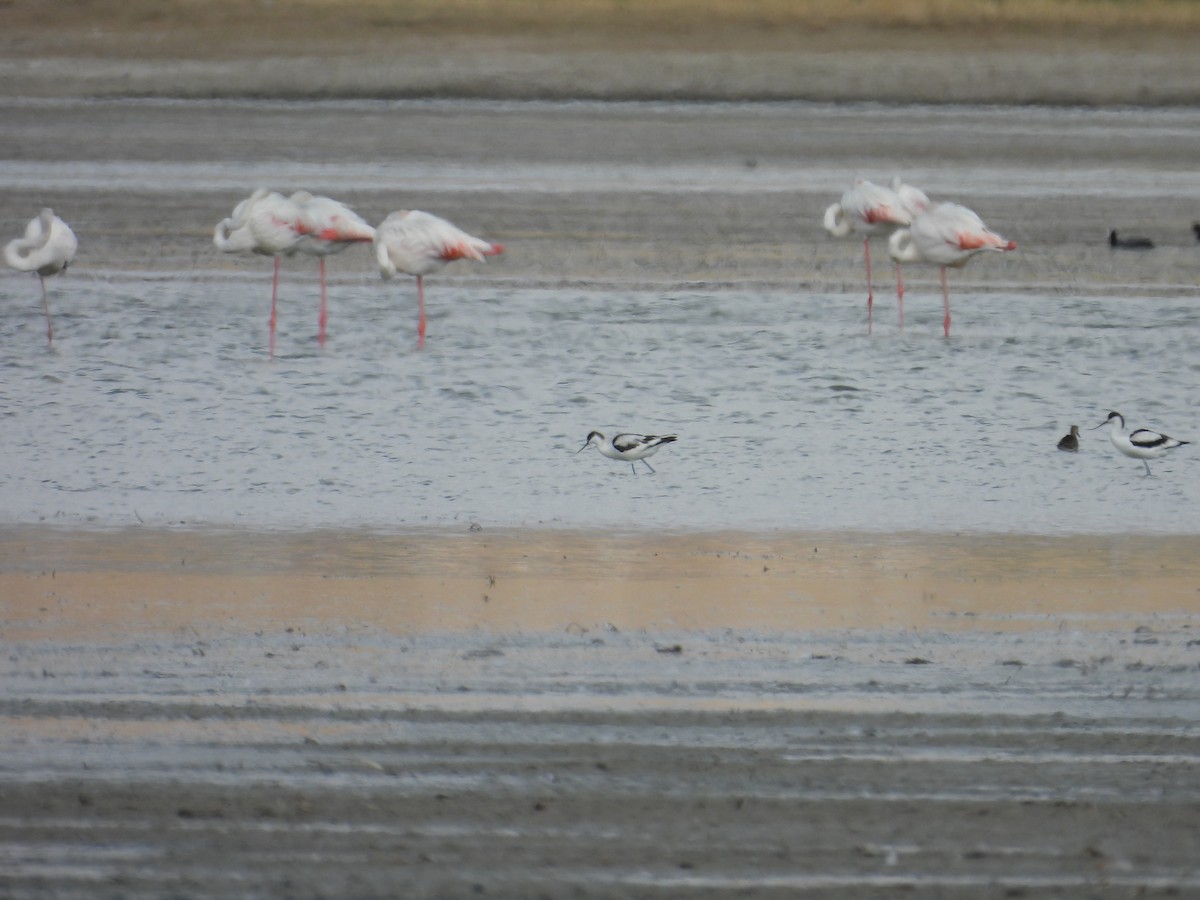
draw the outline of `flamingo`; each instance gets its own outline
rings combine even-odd
[[[895,176],[891,183],[891,188],[900,199],[905,211],[911,219],[925,212],[931,205],[930,198],[921,189],[903,182],[900,176]],[[903,284],[901,266],[897,262],[896,270],[898,298],[899,328],[903,330],[904,322],[904,311],[903,304],[904,288]]]
[[[306,191],[298,191],[288,199],[299,208],[299,224],[302,237],[294,246],[294,250],[318,257],[321,283],[321,302],[319,316],[319,346],[325,346],[327,321],[326,256],[343,250],[352,244],[374,241],[375,229],[347,206],[331,198],[313,195]]]
[[[35,272],[39,277],[47,326],[48,347],[52,345],[53,335],[52,321],[44,278],[63,272],[74,259],[78,245],[76,237],[71,228],[49,208],[45,208],[27,224],[23,237],[12,240],[4,248],[5,261],[10,267],[23,272]]]
[[[247,252],[274,257],[274,271],[269,329],[269,354],[273,359],[275,348],[278,280],[281,254],[293,252],[303,235],[300,208],[296,202],[276,192],[261,187],[236,206],[231,216],[219,222],[214,231],[214,243],[219,250],[226,252]]]
[[[974,255],[985,250],[1014,251],[1017,245],[990,230],[973,210],[954,203],[943,203],[931,207],[924,213],[914,218],[910,226],[895,231],[889,239],[889,254],[897,263],[910,262],[923,262],[940,266],[945,313],[943,323],[945,336],[949,337],[951,320],[946,271],[948,266],[961,267]]]
[[[842,196],[839,202],[829,206],[824,213],[824,228],[836,237],[843,237],[855,232],[862,232],[868,291],[868,334],[872,328],[873,296],[869,242],[871,237],[877,235],[889,235],[897,228],[909,225],[912,219],[904,201],[896,191],[859,178]],[[898,294],[902,317],[903,286],[899,278],[901,269],[897,264]]]
[[[375,250],[382,278],[387,281],[399,272],[415,276],[417,281],[419,309],[418,348],[423,347],[426,330],[426,314],[423,289],[423,276],[439,270],[448,263],[458,259],[481,260],[504,252],[504,246],[471,236],[444,219],[420,210],[400,210],[390,214],[376,229]]]

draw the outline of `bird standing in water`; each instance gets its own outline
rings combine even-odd
[[[27,224],[23,237],[12,240],[5,246],[4,255],[7,265],[19,271],[36,273],[39,277],[46,320],[48,347],[53,343],[53,327],[44,278],[63,272],[74,259],[78,245],[76,237],[71,228],[49,208],[45,208]]]
[[[873,291],[870,254],[870,240],[872,236],[889,235],[900,227],[909,225],[912,218],[905,201],[895,190],[860,179],[842,195],[840,201],[829,206],[825,212],[823,222],[825,229],[835,237],[844,237],[854,233],[862,234],[868,293],[868,333],[872,330],[873,307]],[[897,265],[898,295],[902,310],[903,289],[899,265]]]
[[[1016,243],[1000,236],[987,227],[976,213],[964,206],[953,203],[941,203],[914,218],[910,226],[896,230],[889,239],[889,254],[897,263],[912,262],[930,263],[940,267],[944,304],[944,335],[949,337],[951,321],[946,268],[951,267],[962,267],[976,254],[986,250],[1011,251],[1016,249]]]
[[[607,458],[630,462],[632,471],[636,474],[635,462],[641,460],[652,473],[656,471],[645,458],[655,453],[664,445],[678,440],[676,435],[661,436],[621,433],[609,438],[599,431],[592,431],[588,435],[584,445],[575,453],[579,453],[591,446],[595,445],[601,454]]]
[[[223,252],[247,252],[274,257],[274,270],[269,328],[269,356],[274,357],[277,314],[278,280],[281,254],[293,252],[296,245],[302,238],[301,213],[297,203],[279,193],[261,187],[236,206],[231,216],[218,223],[214,231],[214,245]]]
[[[1146,429],[1137,429],[1127,434],[1123,417],[1118,412],[1110,412],[1105,421],[1096,426],[1092,431],[1108,425],[1110,429],[1109,436],[1114,447],[1124,455],[1141,460],[1145,467],[1145,475],[1152,475],[1147,459],[1164,457],[1169,450],[1190,443],[1172,438],[1164,434]]]
[[[424,276],[439,270],[452,261],[462,259],[481,261],[504,252],[503,245],[472,236],[444,219],[420,210],[400,210],[390,214],[376,229],[375,248],[381,275],[386,281],[400,272],[416,276],[419,302],[418,348],[423,347],[426,330],[426,315],[423,287]]]
[[[318,325],[318,343],[323,347],[326,341],[327,321],[326,256],[343,250],[355,243],[368,243],[374,241],[375,229],[345,204],[327,197],[313,195],[305,190],[291,194],[289,199],[298,206],[299,214],[299,228],[303,237],[293,246],[296,251],[318,257],[321,288],[321,298]]]
[[[1064,451],[1077,452],[1079,448],[1079,437],[1080,431],[1078,425],[1072,425],[1069,434],[1060,439],[1057,445],[1057,449]]]

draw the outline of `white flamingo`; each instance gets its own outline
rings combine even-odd
[[[873,292],[870,255],[870,240],[872,236],[889,235],[898,228],[910,224],[911,216],[903,199],[892,189],[860,179],[842,195],[840,201],[829,206],[825,211],[823,225],[834,237],[844,237],[854,233],[862,233],[868,292],[868,334],[872,329],[873,306]],[[900,268],[897,264],[898,292],[902,320],[903,285],[900,279]]]
[[[331,198],[313,195],[305,190],[291,194],[290,200],[299,208],[299,224],[302,237],[294,246],[294,250],[319,257],[321,300],[319,316],[319,346],[325,346],[327,323],[326,256],[344,250],[352,244],[374,241],[375,229],[349,207]]]
[[[468,234],[447,221],[429,213],[418,210],[400,210],[390,214],[376,229],[375,248],[381,275],[385,281],[402,272],[416,277],[419,303],[418,348],[423,347],[426,330],[426,314],[423,289],[423,277],[439,270],[448,263],[460,259],[481,260],[504,252],[504,246]]]
[[[274,357],[277,314],[278,280],[281,254],[292,252],[303,235],[300,207],[296,202],[276,192],[261,187],[236,206],[231,216],[218,223],[214,231],[214,245],[223,252],[247,252],[274,257],[274,270],[269,328],[269,354]]]
[[[962,267],[972,256],[983,251],[1011,251],[1016,249],[1016,243],[1002,237],[987,227],[976,213],[962,205],[951,203],[942,203],[931,207],[914,218],[910,226],[895,231],[889,239],[889,254],[897,263],[920,262],[939,266],[944,303],[944,334],[949,337],[951,320],[946,267]]]
[[[74,259],[78,245],[76,237],[71,228],[49,208],[45,208],[27,224],[23,237],[12,240],[5,246],[4,255],[7,265],[19,271],[36,273],[39,277],[46,320],[48,345],[52,345],[53,327],[44,278],[63,272]]]
[[[909,216],[910,220],[923,213],[932,205],[930,199],[923,190],[903,182],[900,176],[895,176],[891,183],[891,188],[900,199],[905,211]],[[902,330],[904,326],[904,309],[903,304],[904,290],[901,266],[896,262],[896,269],[899,315],[899,326]]]

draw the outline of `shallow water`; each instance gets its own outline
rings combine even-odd
[[[82,238],[79,264],[50,284],[58,337],[48,353],[35,280],[11,273],[0,279],[1,523],[253,525],[262,527],[512,525],[695,529],[754,528],[1194,533],[1200,530],[1200,471],[1193,446],[1152,464],[1154,478],[1091,432],[1078,456],[1054,450],[1069,425],[1095,426],[1114,408],[1131,424],[1195,437],[1194,392],[1200,360],[1197,252],[1190,225],[1200,188],[1188,149],[1200,133],[1200,116],[1190,110],[1107,110],[796,104],[56,101],[1,99],[0,178],[10,206],[70,205]],[[472,213],[463,225],[509,244],[497,266],[452,268],[429,282],[430,339],[415,352],[415,291],[410,279],[382,285],[367,253],[354,249],[331,261],[331,340],[323,350],[315,343],[317,284],[311,260],[285,263],[277,359],[265,353],[270,261],[219,259],[209,239],[213,222],[258,183],[342,192],[370,217],[413,201]],[[952,273],[953,338],[941,337],[941,294],[932,269],[908,273],[907,329],[898,331],[891,273],[879,265],[874,335],[866,335],[859,249],[820,231],[820,211],[856,174],[884,179],[899,171],[934,194],[974,203],[1022,249]],[[577,450],[591,429],[678,433],[680,439],[653,458],[657,476]],[[1111,223],[1149,224],[1161,247],[1152,254],[1110,254],[1102,239]]]
[[[322,352],[315,342],[316,284],[286,281],[276,360],[265,353],[268,263],[260,277],[84,280],[54,282],[58,337],[48,353],[33,281],[0,281],[9,315],[4,326],[1,516],[5,522],[399,527],[462,524],[679,528],[798,528],[1190,533],[1200,530],[1200,471],[1189,446],[1152,465],[1154,477],[1114,451],[1103,432],[1085,433],[1080,454],[1058,453],[1054,445],[1070,424],[1096,425],[1112,408],[1138,424],[1192,438],[1192,398],[1200,362],[1200,315],[1192,299],[999,293],[958,297],[952,338],[941,337],[941,305],[932,285],[910,285],[906,330],[896,328],[894,298],[877,302],[874,335],[865,334],[862,298],[847,294],[705,291],[533,290],[431,280],[429,343],[416,352],[413,286],[352,280],[333,283],[330,342]],[[680,440],[653,457],[657,475],[578,450],[590,429],[679,433]]]

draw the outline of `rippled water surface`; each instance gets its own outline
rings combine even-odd
[[[858,295],[714,290],[529,290],[435,279],[430,282],[430,332],[426,349],[416,352],[413,284],[356,279],[333,283],[330,344],[316,347],[316,279],[285,282],[277,359],[265,353],[269,261],[259,271],[227,279],[69,277],[51,283],[59,337],[47,352],[35,281],[14,277],[0,281],[5,355],[0,371],[4,424],[0,514],[6,522],[412,527],[459,524],[711,528],[955,529],[1046,532],[1200,532],[1200,469],[1192,446],[1152,465],[1154,477],[1144,478],[1141,463],[1117,455],[1102,432],[1087,433],[1079,455],[1057,452],[1054,445],[1071,424],[1091,427],[1116,408],[1131,422],[1194,438],[1194,390],[1200,365],[1200,316],[1193,299],[991,293],[957,297],[953,337],[940,336],[941,301],[932,282],[909,287],[907,329],[896,329],[894,300],[877,302],[875,334],[867,336]],[[590,429],[678,433],[679,441],[654,457],[656,476],[578,449]]]
[[[58,336],[48,352],[36,280],[7,271],[0,276],[0,523],[415,527],[481,525],[1079,532],[1200,532],[1200,447],[1183,447],[1151,468],[1117,455],[1102,432],[1086,432],[1078,456],[1054,449],[1071,425],[1094,426],[1115,408],[1130,424],[1200,438],[1194,407],[1200,356],[1200,253],[1191,231],[1200,191],[1191,155],[1200,121],[1194,110],[1109,110],[794,104],[101,101],[1,99],[0,202],[11,230],[49,202],[80,231],[78,265],[49,283]],[[344,196],[372,220],[409,203],[440,212],[510,248],[494,266],[453,268],[429,281],[429,344],[415,351],[415,289],[408,278],[384,285],[360,248],[332,261],[330,343],[315,342],[318,289],[312,260],[285,263],[277,358],[266,358],[270,261],[221,258],[210,245],[212,224],[257,184]],[[898,172],[939,198],[963,199],[1021,248],[952,273],[953,337],[941,337],[941,299],[933,269],[908,273],[907,329],[898,330],[890,270],[878,265],[875,334],[866,334],[858,245],[831,240],[819,227],[822,209],[858,174],[883,181]],[[578,449],[591,429],[678,433],[680,439],[653,458],[656,476]],[[1104,239],[1110,225],[1150,229],[1160,247],[1151,254],[1111,254]]]

